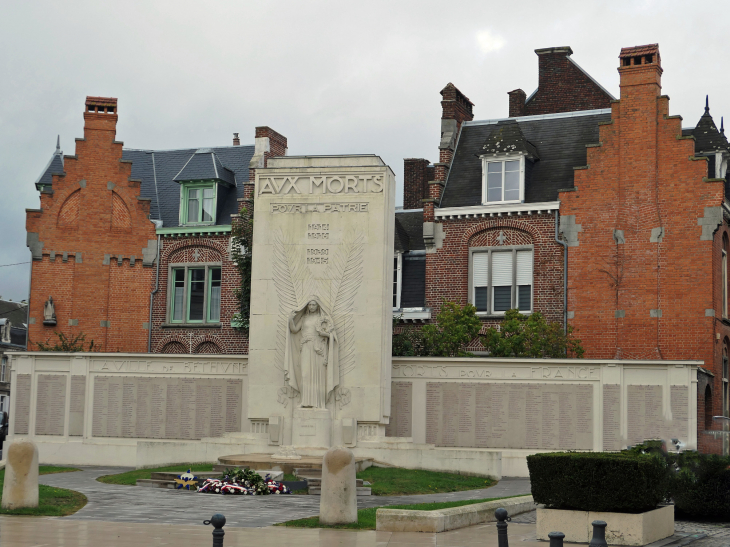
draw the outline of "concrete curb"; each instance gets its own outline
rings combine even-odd
[[[518,497],[431,511],[426,511],[395,509],[379,508],[376,513],[376,530],[380,531],[401,532],[424,532],[437,533],[488,522],[495,522],[494,511],[501,507],[506,508],[510,516],[516,515],[534,510],[536,506],[531,495]]]

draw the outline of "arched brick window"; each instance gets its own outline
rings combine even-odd
[[[705,430],[712,429],[713,423],[713,409],[712,392],[711,388],[708,384],[705,389],[704,406],[704,422],[705,422],[704,426]]]
[[[161,353],[166,354],[184,354],[189,352],[183,343],[176,341],[171,341],[164,345],[162,349]]]

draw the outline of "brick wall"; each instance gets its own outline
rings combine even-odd
[[[429,175],[433,173],[433,167],[429,168],[429,160],[418,158],[406,158],[404,161],[404,192],[403,209],[419,209],[423,207],[422,200],[428,197],[428,189]]]
[[[520,89],[509,92],[509,117],[526,116],[553,113],[608,108],[612,97],[569,59],[573,52],[570,47],[535,49],[539,62],[539,80],[538,89],[529,101],[525,102],[526,94]]]
[[[543,214],[508,218],[443,220],[444,236],[443,246],[434,253],[426,255],[426,305],[433,309],[432,316],[438,315],[443,300],[458,302],[461,306],[468,302],[469,273],[468,269],[469,249],[474,247],[499,246],[497,238],[502,231],[505,238],[504,245],[533,245],[534,310],[543,314],[550,321],[563,322],[563,247],[554,241],[555,216]],[[484,326],[494,326],[501,322],[501,318],[484,318]]]
[[[156,242],[155,227],[148,219],[150,202],[139,198],[139,181],[130,180],[131,164],[122,160],[122,143],[115,140],[117,118],[117,99],[88,97],[84,114],[84,138],[76,140],[75,156],[65,156],[65,175],[54,176],[52,190],[41,193],[41,208],[27,211],[26,228],[31,242],[36,237],[40,244],[32,246],[34,257],[32,262],[29,319],[29,349],[36,349],[39,341],[56,341],[55,331],[71,336],[86,334],[86,344],[93,339],[96,347],[104,351],[144,352],[147,348],[149,301],[153,269],[143,266],[143,251],[151,240]],[[54,298],[57,326],[43,326],[44,304],[50,295]]]
[[[159,291],[155,296],[153,308],[152,352],[157,353],[203,353],[244,354],[248,353],[248,334],[230,326],[231,318],[238,311],[238,303],[234,296],[234,290],[240,286],[240,278],[229,254],[229,234],[212,236],[180,238],[162,238],[160,269]],[[197,263],[202,264],[220,264],[222,277],[220,325],[213,327],[200,327],[174,326],[170,324],[168,313],[170,306],[170,264],[193,266]]]
[[[705,228],[700,224],[712,222],[706,216],[706,208],[721,207],[724,197],[723,182],[706,182],[706,159],[694,160],[694,139],[681,138],[681,117],[669,117],[669,98],[661,95],[661,70],[657,50],[652,63],[620,67],[621,99],[612,104],[612,121],[600,127],[600,145],[588,148],[587,167],[575,171],[575,191],[560,193],[562,222],[574,222],[581,230],[572,230],[577,245],[569,247],[568,311],[575,314],[569,323],[578,329],[588,358],[661,359],[701,359],[708,370],[714,374],[713,394],[719,394],[721,348],[717,336],[725,337],[728,327],[720,322],[719,260],[723,229],[711,235],[717,225]]]

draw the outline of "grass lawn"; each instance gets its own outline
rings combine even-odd
[[[98,481],[109,484],[128,485],[136,485],[137,479],[150,479],[153,472],[172,472],[185,473],[189,468],[193,472],[212,472],[214,463],[192,463],[190,464],[179,464],[173,466],[154,468],[134,470],[119,474],[101,476],[97,478]]]
[[[370,482],[373,495],[406,495],[442,493],[486,488],[495,484],[495,481],[487,477],[479,477],[440,472],[420,470],[412,470],[400,468],[370,467],[357,474],[357,478]]]
[[[0,509],[0,514],[13,515],[56,516],[64,516],[72,514],[76,512],[86,504],[87,498],[81,493],[69,490],[42,485],[39,485],[39,506],[36,508],[27,508],[12,510]],[[74,468],[48,466],[39,466],[39,475],[77,471],[79,470]],[[5,470],[0,470],[0,493],[3,487]]]
[[[358,522],[350,524],[332,526],[319,524],[319,517],[312,517],[284,522],[276,525],[277,526],[308,528],[330,528],[364,530],[374,530],[376,526],[376,512],[379,507],[362,509],[358,510]],[[506,498],[488,498],[486,499],[457,501],[451,502],[444,502],[417,504],[385,506],[381,508],[430,511],[435,510],[474,504]]]

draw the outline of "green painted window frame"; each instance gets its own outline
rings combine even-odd
[[[220,271],[221,296],[222,298],[222,265],[218,263],[187,263],[183,264],[170,264],[169,270],[168,323],[173,324],[221,324],[222,301],[219,306],[219,316],[217,320],[212,318],[210,305],[212,300],[213,277],[212,273],[215,269]],[[190,320],[190,311],[192,284],[190,280],[190,270],[204,270],[203,284],[204,282],[203,319]],[[182,319],[175,319],[175,273],[180,270],[184,271],[182,288],[184,297],[183,305],[184,313]]]
[[[181,184],[180,223],[181,226],[201,226],[214,225],[216,221],[216,217],[218,196],[218,183],[214,181],[198,181],[194,182],[186,182]],[[189,194],[190,190],[203,190],[212,188],[214,191],[212,217],[211,221],[188,222]],[[203,206],[204,198],[200,197],[198,208],[198,218],[202,220]]]

